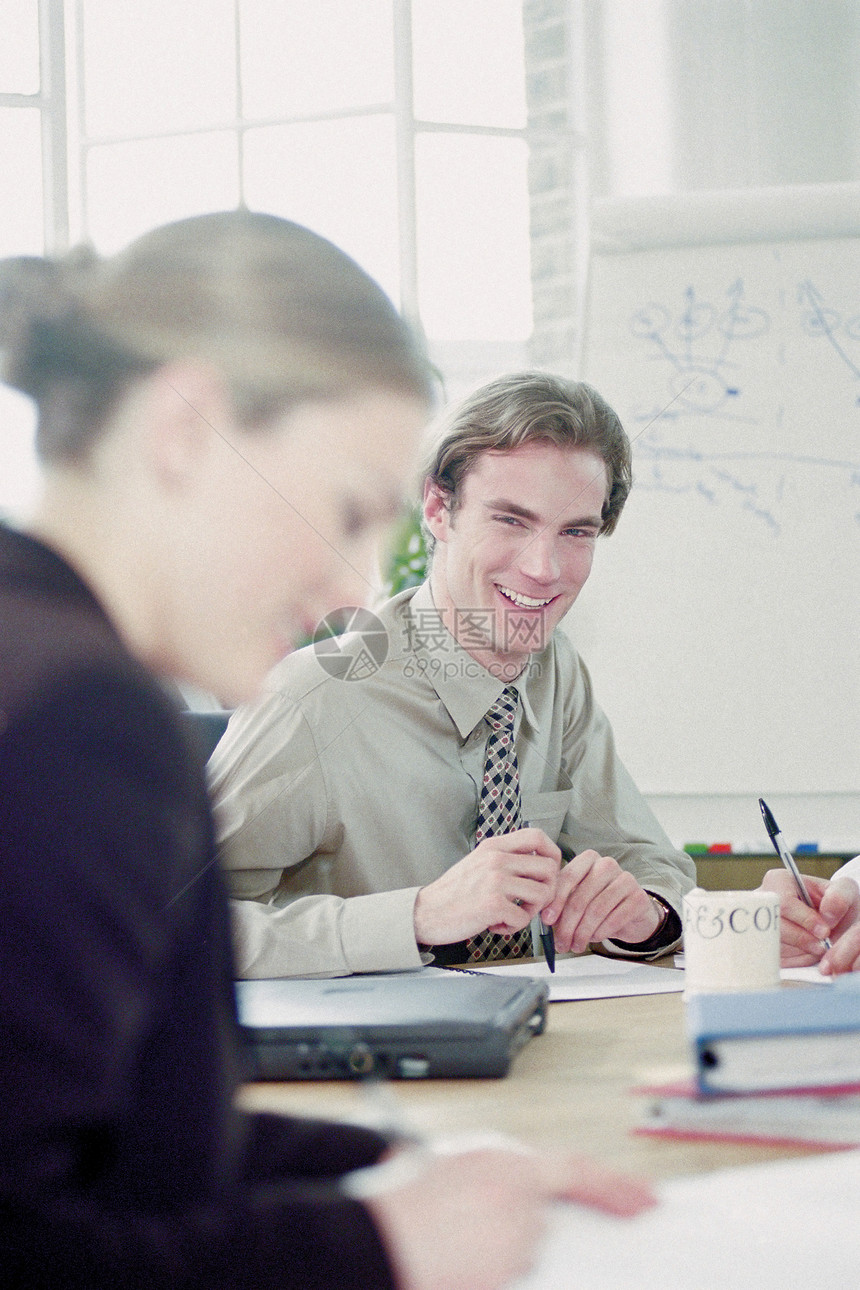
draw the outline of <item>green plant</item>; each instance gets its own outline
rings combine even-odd
[[[391,596],[404,589],[418,585],[426,579],[428,557],[421,527],[421,510],[417,506],[408,510],[394,530],[386,562],[383,569],[383,586],[385,597]]]

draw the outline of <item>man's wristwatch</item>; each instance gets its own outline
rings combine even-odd
[[[661,913],[661,920],[654,932],[644,941],[636,943],[623,941],[618,938],[611,938],[610,944],[635,955],[654,954],[664,946],[673,945],[681,936],[681,921],[679,915],[665,900],[646,889],[646,893]]]
[[[647,891],[649,898],[656,908],[660,916],[660,920],[654,931],[648,939],[655,937],[662,931],[665,926],[671,911],[669,906],[659,897],[649,891]]]

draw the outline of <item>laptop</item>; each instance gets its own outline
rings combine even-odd
[[[364,975],[330,979],[272,979],[244,980],[235,982],[240,1027],[250,1066],[249,1078],[260,1080],[323,1080],[360,1078],[410,1079],[504,1077],[520,1048],[546,1028],[547,983],[531,978],[505,978],[473,972],[429,968],[422,971]]]

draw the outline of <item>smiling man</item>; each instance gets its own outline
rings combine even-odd
[[[680,940],[680,899],[695,883],[691,860],[673,849],[618,758],[608,720],[593,699],[588,672],[560,624],[589,577],[597,538],[615,529],[630,487],[630,444],[614,412],[591,387],[541,373],[524,373],[494,381],[451,410],[437,428],[424,485],[424,520],[432,562],[427,582],[396,596],[344,638],[299,651],[274,668],[262,699],[235,713],[210,765],[224,863],[231,887],[238,966],[243,976],[332,975],[418,966],[424,961],[463,962],[531,953],[529,924],[537,914],[554,929],[557,952],[579,952],[598,942],[607,953],[648,959],[671,949]]]

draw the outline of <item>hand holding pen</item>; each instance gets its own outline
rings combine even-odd
[[[772,813],[763,799],[759,797],[759,804],[769,838],[777,854],[791,877],[798,896],[803,903],[817,913],[821,913],[811,897],[805,881],[798,868]],[[832,947],[828,929],[822,918],[818,928],[824,932],[819,938],[825,949],[829,951]]]

